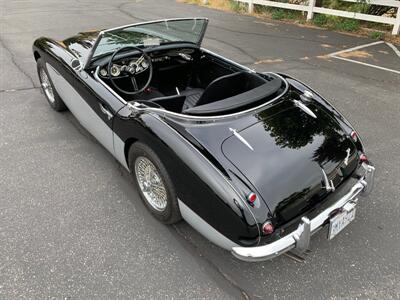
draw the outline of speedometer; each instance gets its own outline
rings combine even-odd
[[[114,64],[114,66],[113,64],[110,71],[111,73],[111,75],[115,77],[120,75],[121,70],[119,66]]]

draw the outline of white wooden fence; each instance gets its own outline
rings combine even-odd
[[[371,4],[384,6],[397,7],[397,13],[395,18],[382,16],[378,16],[360,13],[317,7],[315,5],[316,0],[308,0],[308,5],[294,4],[273,1],[267,0],[236,0],[240,2],[248,3],[248,9],[251,14],[254,10],[254,4],[287,9],[302,11],[307,12],[307,19],[310,20],[313,18],[314,13],[319,13],[349,18],[380,23],[389,24],[393,25],[393,29],[392,34],[395,35],[399,34],[400,22],[400,1],[396,0],[366,0],[366,4]],[[341,0],[348,2],[359,2],[356,0]]]

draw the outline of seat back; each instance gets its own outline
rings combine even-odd
[[[242,93],[261,85],[266,81],[257,75],[247,72],[241,71],[235,73],[223,76],[216,79],[209,84],[204,91],[199,100],[196,104],[198,106],[214,102],[237,95]]]

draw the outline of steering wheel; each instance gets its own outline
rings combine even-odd
[[[134,46],[126,46],[118,49],[112,55],[108,64],[107,70],[108,78],[116,89],[123,93],[131,95],[135,95],[140,93],[144,91],[149,85],[152,79],[153,72],[153,68],[151,59],[147,53],[144,50]],[[129,49],[133,49],[139,52],[141,55],[134,64],[130,65],[123,65],[120,70],[122,74],[116,78],[111,75],[111,70],[114,64],[115,59],[118,53],[124,52]],[[130,78],[131,80],[134,91],[129,91],[124,89],[117,85],[116,80],[122,78]],[[146,83],[143,87],[139,88],[135,76],[138,74],[145,72],[148,71],[148,79]]]

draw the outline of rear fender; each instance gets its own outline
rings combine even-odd
[[[121,139],[125,141],[131,139],[144,142],[154,150],[163,162],[170,175],[176,189],[179,200],[209,226],[236,244],[247,246],[258,244],[260,236],[259,227],[254,216],[243,199],[239,195],[230,181],[188,141],[164,121],[160,117],[145,113],[133,119],[122,120],[115,123],[115,132],[121,132]],[[192,226],[197,227],[191,220],[187,220]],[[124,128],[129,128],[129,132],[124,133]],[[200,228],[196,229],[204,234]]]

